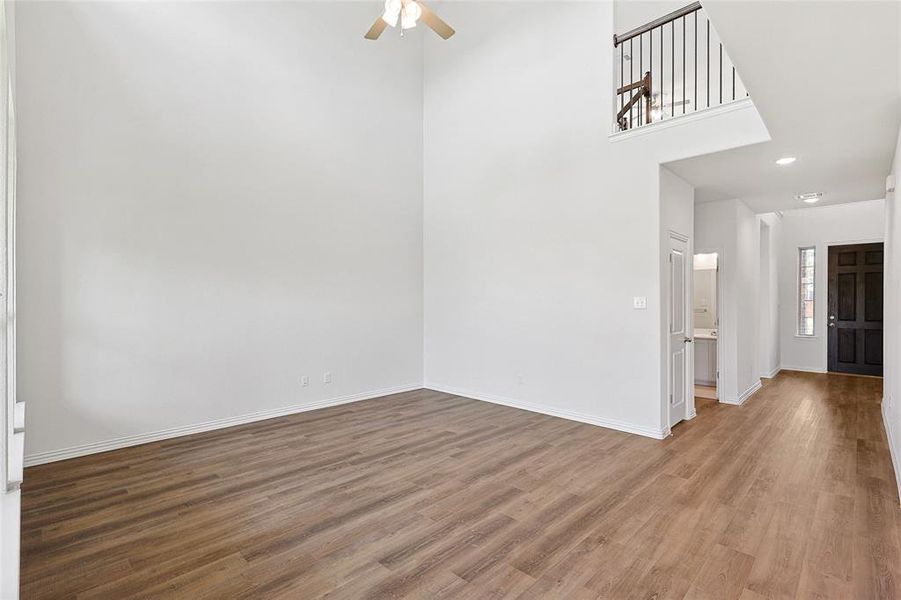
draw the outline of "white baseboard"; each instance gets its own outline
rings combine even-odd
[[[420,389],[424,386],[420,382],[322,400],[300,405],[294,405],[194,424],[96,442],[55,450],[25,455],[24,464],[28,467],[152,442],[184,436],[309,411]]]
[[[743,392],[736,398],[727,398],[722,400],[723,403],[733,405],[742,405],[749,397],[762,388],[762,384],[760,380],[758,380],[753,385]]]
[[[767,379],[771,379],[775,377],[782,370],[782,366],[777,366],[771,371],[770,372],[761,374],[761,377]]]
[[[881,406],[884,426],[890,451],[891,458],[896,480],[896,485],[898,486],[899,498],[901,498],[901,456],[899,456],[899,450],[896,449],[895,441],[893,438],[891,422],[886,412],[886,405],[884,397]]]
[[[524,410],[607,428],[657,439],[665,439],[670,434],[669,429],[664,430],[650,428],[618,420],[602,418],[572,411],[551,407],[547,405],[522,401],[490,394],[485,394],[435,383],[427,383],[423,386],[427,389]]]
[[[817,373],[826,373],[828,372],[826,368],[818,368],[790,366],[784,365],[780,368],[783,370],[796,371],[802,372]]]

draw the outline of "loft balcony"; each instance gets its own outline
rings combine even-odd
[[[748,93],[700,2],[694,3],[614,35],[614,62],[616,86],[614,90],[614,131],[620,132],[648,126],[721,106],[747,98]],[[635,7],[645,3],[620,2],[617,21],[630,26],[635,24]]]

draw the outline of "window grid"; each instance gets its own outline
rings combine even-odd
[[[799,248],[799,282],[798,295],[799,299],[798,308],[798,335],[805,336],[814,336],[815,284],[815,247],[810,247]]]

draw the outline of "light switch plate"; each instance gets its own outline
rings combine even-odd
[[[647,308],[647,297],[639,296],[635,296],[637,297],[633,297],[633,308],[637,310],[643,310]]]

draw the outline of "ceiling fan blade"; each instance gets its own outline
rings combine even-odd
[[[377,40],[381,34],[387,27],[388,25],[384,19],[380,16],[378,17],[364,37],[370,40]]]
[[[422,8],[421,20],[441,37],[446,40],[455,34],[455,30],[428,8],[421,0],[417,0],[417,4]]]

